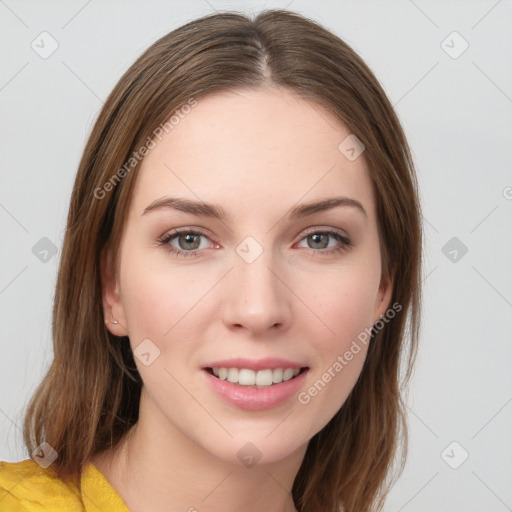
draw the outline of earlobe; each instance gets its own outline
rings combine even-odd
[[[101,273],[102,299],[105,318],[105,324],[108,330],[113,334],[117,336],[126,336],[128,333],[122,305],[120,298],[116,276],[115,269],[112,263],[112,253],[109,247],[106,247],[102,250],[100,259]]]
[[[113,324],[118,324],[119,322],[114,318],[112,314],[110,314],[110,320],[108,319],[105,320],[105,323],[108,324],[109,322]],[[107,316],[107,312],[105,312],[105,316]]]

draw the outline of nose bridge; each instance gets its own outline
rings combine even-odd
[[[234,267],[229,277],[230,283],[224,315],[224,321],[232,325],[241,325],[252,331],[263,331],[272,327],[277,324],[282,326],[288,323],[290,314],[290,305],[287,289],[278,277],[279,271],[274,270],[279,267],[271,247],[264,247],[252,237],[248,237],[237,246],[234,258]]]

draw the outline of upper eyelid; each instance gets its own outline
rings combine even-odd
[[[319,227],[313,227],[309,228],[307,228],[301,232],[306,234],[315,233],[319,233],[338,234],[346,238],[350,238],[349,234],[344,231],[346,230],[342,230],[338,228],[330,227],[323,227],[317,228]]]

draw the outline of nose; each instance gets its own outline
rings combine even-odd
[[[224,290],[224,297],[222,315],[224,324],[231,330],[244,330],[254,336],[267,337],[275,332],[282,332],[290,327],[292,312],[292,293],[286,284],[286,272],[281,268],[276,266],[276,262],[271,259],[270,251],[264,251],[256,260],[250,263],[235,255],[234,268],[228,275]]]

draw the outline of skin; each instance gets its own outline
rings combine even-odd
[[[200,367],[209,361],[239,356],[254,358],[273,356],[306,362],[310,369],[303,390],[308,390],[349,347],[360,332],[372,326],[389,307],[393,281],[381,276],[381,261],[374,196],[364,156],[350,162],[337,148],[351,132],[324,108],[283,89],[260,89],[218,93],[199,100],[197,105],[143,160],[122,237],[119,266],[114,273],[111,253],[105,253],[103,261],[103,298],[106,319],[113,317],[120,323],[106,325],[117,336],[129,335],[132,350],[149,337],[161,353],[148,367],[135,358],[144,383],[140,405],[140,418],[116,453],[103,453],[92,459],[133,512],[151,511],[295,511],[290,492],[310,439],[327,424],[344,402],[360,374],[367,350],[361,343],[362,350],[306,405],[299,403],[296,396],[280,406],[261,411],[245,411],[223,402],[206,384]],[[149,204],[165,195],[220,204],[230,215],[222,221],[164,208],[141,215]],[[353,206],[340,206],[296,220],[287,220],[287,214],[295,205],[341,195],[360,201],[367,215]],[[193,228],[205,232],[207,237],[173,239],[170,246],[191,252],[200,243],[197,256],[179,257],[158,244],[158,239],[176,228]],[[263,252],[253,263],[246,263],[235,249],[249,235],[261,245]],[[261,452],[261,459],[251,469],[243,465],[236,454],[249,441]],[[328,254],[322,252],[343,245],[334,237],[311,238],[308,227],[317,234],[330,227],[351,240],[349,248]]]

